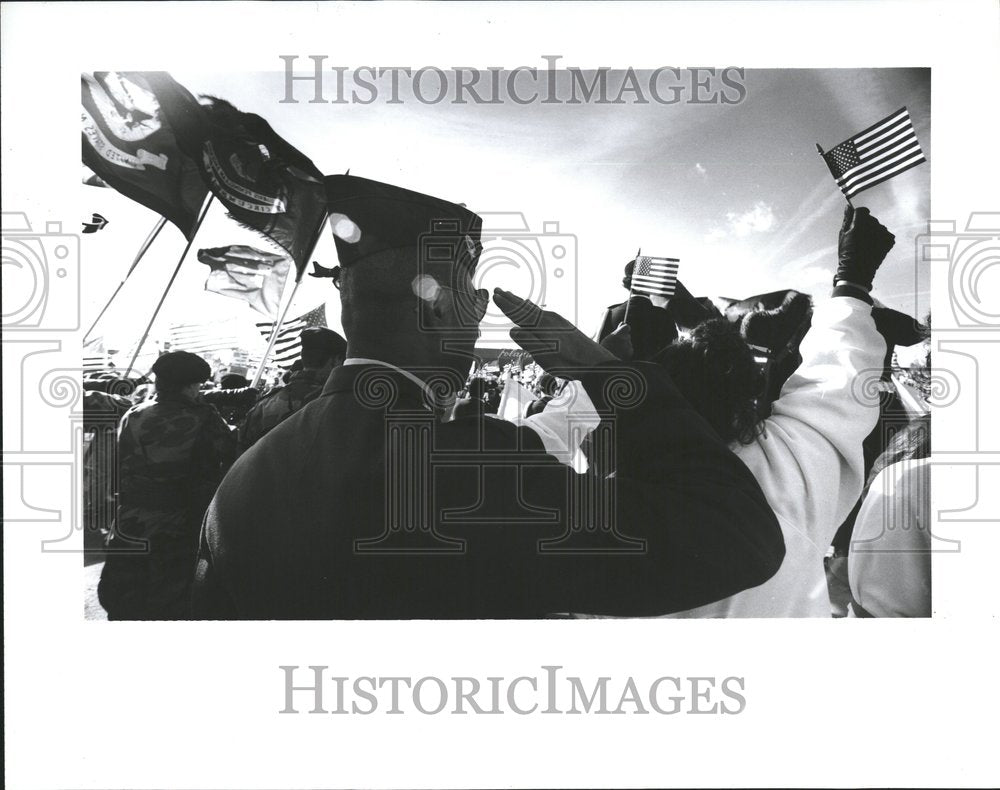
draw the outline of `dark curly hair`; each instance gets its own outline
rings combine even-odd
[[[684,397],[699,414],[707,420],[725,443],[750,444],[760,432],[760,419],[756,410],[756,400],[761,394],[764,383],[763,376],[755,361],[752,350],[740,334],[738,325],[723,319],[714,319],[702,323],[693,330],[689,338],[677,341],[660,352],[652,361],[663,365]]]
[[[631,260],[624,266],[624,276],[622,282],[623,287],[627,290],[631,290],[632,282],[632,275],[634,271],[635,260]]]

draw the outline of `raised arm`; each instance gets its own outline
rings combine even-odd
[[[526,471],[526,502],[549,505],[562,511],[560,528],[567,530],[567,541],[538,544],[524,579],[527,593],[549,612],[569,611],[632,616],[663,614],[715,601],[768,580],[777,570],[784,555],[784,542],[777,522],[753,476],[682,397],[662,367],[644,363],[624,365],[552,312],[525,313],[527,303],[503,291],[494,295],[498,305],[523,326],[510,334],[549,371],[581,380],[604,423],[595,436],[594,452],[600,455],[595,475],[581,476],[563,468],[559,473],[544,467]],[[590,540],[591,553],[581,550]]]
[[[892,235],[865,210],[848,208],[840,235],[840,261],[830,299],[816,305],[811,328],[801,344],[802,365],[786,382],[761,435],[753,444],[736,448],[736,452],[752,471],[771,502],[782,502],[781,514],[799,529],[808,529],[810,538],[825,546],[853,507],[864,484],[862,442],[876,424],[878,416],[878,393],[872,390],[882,368],[885,344],[871,316],[872,300],[868,294],[875,272],[894,242]]]

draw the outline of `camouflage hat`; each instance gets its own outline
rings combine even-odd
[[[180,386],[206,381],[211,375],[211,369],[208,363],[196,354],[184,351],[172,351],[161,355],[152,366],[152,371],[160,382],[168,382]]]

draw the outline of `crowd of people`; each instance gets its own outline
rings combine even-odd
[[[482,220],[463,206],[354,176],[331,176],[325,184],[340,264],[334,274],[346,340],[327,328],[304,329],[299,363],[284,382],[262,393],[239,376],[205,387],[213,372],[203,359],[184,351],[168,351],[152,367],[153,384],[103,377],[84,384],[92,453],[84,511],[107,551],[98,596],[110,619],[273,619],[534,618],[559,616],[790,617],[930,615],[928,424],[903,408],[891,370],[893,346],[922,342],[929,328],[874,301],[871,288],[895,237],[863,208],[846,210],[828,296],[778,291],[734,302],[695,297],[679,282],[672,297],[644,296],[632,289],[633,261],[624,270],[629,299],[609,308],[596,338],[590,339],[562,317],[500,288],[492,294],[474,287]],[[475,355],[479,327],[490,298],[511,320],[518,349],[484,365]],[[423,257],[423,238],[441,224],[453,254]]]

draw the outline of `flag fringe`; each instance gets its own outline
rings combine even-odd
[[[258,228],[256,228],[240,220],[230,212],[226,212],[226,216],[240,227],[253,233],[271,247],[269,250],[284,257],[291,257],[292,253]]]

